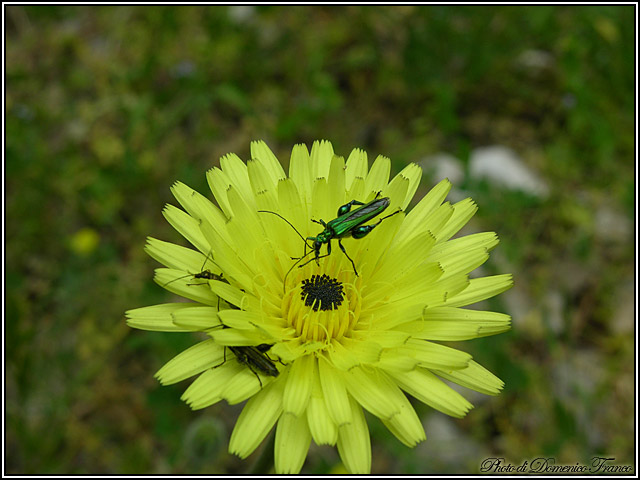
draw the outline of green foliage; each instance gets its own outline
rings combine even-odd
[[[630,238],[603,236],[596,219],[603,208],[619,212],[630,224],[635,212],[634,167],[634,6],[176,6],[6,6],[6,13],[6,472],[12,474],[245,473],[255,460],[242,461],[226,453],[228,437],[240,409],[223,405],[193,413],[178,398],[189,382],[161,388],[151,374],[196,339],[192,336],[133,331],[124,325],[124,310],[169,301],[171,296],[151,281],[154,262],[142,252],[146,235],[182,243],[160,214],[176,179],[206,193],[205,171],[229,151],[248,158],[250,140],[263,138],[286,164],[292,144],[326,137],[343,156],[356,146],[393,158],[395,171],[436,151],[448,151],[466,161],[473,147],[499,143],[514,148],[548,180],[551,194],[542,200],[470,180],[460,185],[480,206],[471,230],[496,230],[502,241],[485,270],[515,273],[516,289],[490,306],[514,315],[514,329],[506,334],[460,345],[505,381],[505,391],[497,397],[472,396],[477,407],[464,419],[437,419],[449,428],[451,444],[468,446],[436,457],[439,438],[427,429],[427,441],[412,451],[399,444],[377,420],[372,420],[374,473],[475,473],[483,456],[503,456],[516,463],[545,454],[564,464],[589,463],[592,455],[603,451],[625,465],[633,462],[633,296],[627,293],[633,278],[634,249]],[[302,473],[340,472],[336,453],[323,447],[309,457]],[[415,404],[426,425],[441,414]],[[425,178],[419,196],[438,178]]]

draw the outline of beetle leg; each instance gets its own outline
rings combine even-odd
[[[341,239],[338,239],[338,243],[341,249],[347,258],[349,259],[352,264],[356,276],[359,276],[355,264],[351,258],[350,258],[341,242]]]
[[[339,207],[337,214],[338,217],[347,213],[350,211],[352,206],[355,205],[365,205],[365,203],[355,200],[353,200],[348,203]]]
[[[223,349],[223,362],[219,364],[212,367],[210,368],[217,368],[221,366],[225,363],[226,363],[226,346],[224,346]]]
[[[331,240],[329,239],[327,243],[327,254],[324,256],[327,256],[331,254]],[[321,257],[317,254],[319,254],[319,248],[316,252],[316,256],[315,257],[317,265],[319,266],[319,262],[317,260]]]
[[[321,225],[326,228],[327,225],[322,219],[318,220],[311,219],[312,222],[317,223]]]
[[[330,253],[327,253],[327,254],[312,258],[306,262],[300,265],[299,266],[300,269],[312,261],[329,256]],[[311,253],[310,251],[309,253]]]
[[[310,240],[310,239],[315,241],[316,239],[316,237],[308,236],[310,237],[306,237],[305,244],[304,255],[300,258],[304,258],[307,254],[307,247],[308,245],[306,240]],[[292,258],[293,260],[293,257]]]
[[[390,217],[402,211],[398,210],[391,214],[381,218],[375,224],[369,225],[362,225],[354,228],[351,233],[353,238],[358,239],[364,238],[367,235],[385,219]]]
[[[259,375],[258,374],[252,367],[251,364],[247,363],[246,364],[247,366],[252,372],[256,377],[258,379],[260,386],[260,388],[263,388],[263,385]]]

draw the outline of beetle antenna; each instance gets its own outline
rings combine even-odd
[[[301,262],[304,258],[314,252],[314,250],[311,250],[306,254],[299,258],[297,260],[287,272],[283,280],[283,293],[286,293],[286,280],[289,274],[297,264]],[[294,256],[290,258],[294,259]]]
[[[283,220],[288,224],[289,224],[305,243],[305,244],[311,248],[307,242],[307,241],[293,225],[286,218],[279,214],[275,212],[271,211],[266,211],[260,210],[259,213],[269,213],[273,214],[277,216]]]

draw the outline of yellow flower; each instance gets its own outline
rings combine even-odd
[[[473,406],[441,379],[490,395],[498,394],[504,383],[473,360],[471,355],[436,342],[465,340],[505,332],[511,324],[509,315],[460,308],[501,293],[512,286],[511,274],[469,279],[469,273],[487,260],[489,251],[499,243],[495,233],[480,233],[450,240],[478,209],[470,198],[452,205],[444,200],[452,185],[446,179],[437,184],[410,212],[404,213],[420,182],[421,170],[415,163],[408,166],[389,182],[390,160],[379,155],[369,170],[366,152],[354,148],[347,160],[334,154],[330,142],[314,142],[310,154],[304,144],[293,147],[288,176],[265,142],[251,143],[251,160],[244,164],[234,153],[221,158],[221,168],[210,169],[206,175],[217,205],[180,182],[171,189],[184,211],[168,204],[163,215],[197,250],[149,238],[146,251],[167,268],[156,269],[155,282],[195,303],[170,303],[127,311],[130,327],[161,331],[201,331],[211,337],[178,355],[156,374],[162,384],[171,384],[199,374],[182,397],[195,410],[225,399],[230,405],[248,400],[231,435],[229,451],[243,458],[252,453],[276,424],[275,469],[278,474],[300,472],[312,438],[316,444],[336,445],[345,466],[350,473],[370,473],[371,464],[370,439],[363,408],[376,415],[401,442],[410,447],[425,439],[424,428],[404,392],[452,417],[462,417]],[[317,222],[336,219],[338,208],[354,200],[365,203],[388,197],[388,207],[366,223],[377,226],[362,238],[343,237],[344,253],[334,244],[330,255],[317,259],[300,237],[316,237],[325,228]],[[321,256],[327,254],[326,243],[321,243]]]

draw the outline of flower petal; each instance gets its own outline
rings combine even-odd
[[[371,277],[371,282],[381,281],[394,282],[400,277],[405,275],[421,264],[431,246],[435,244],[435,239],[430,232],[426,231],[413,237],[408,241],[402,244],[395,244],[391,247],[386,255],[387,260]]]
[[[155,375],[162,385],[169,385],[180,381],[202,372],[207,369],[223,362],[223,348],[215,344],[214,340],[209,339],[194,345],[176,356],[162,367]]]
[[[464,416],[473,406],[463,397],[440,380],[433,374],[426,369],[420,368],[415,370],[407,372],[391,371],[389,372],[397,382],[401,388],[419,400],[448,415],[460,418]]]
[[[422,321],[417,322],[416,329],[413,333],[414,338],[421,338],[431,340],[458,341],[501,333],[509,330],[511,319],[509,315],[495,312],[474,310],[450,307],[438,307],[425,310]],[[409,323],[398,328],[403,331],[408,331]]]
[[[214,167],[206,172],[206,176],[209,187],[222,211],[227,218],[233,214],[227,198],[227,191],[231,183],[226,173],[217,167]]]
[[[338,429],[336,424],[331,417],[321,387],[319,375],[316,373],[312,379],[313,385],[312,392],[309,401],[309,405],[307,409],[307,419],[313,440],[318,445],[328,444],[329,445],[335,445],[338,437]]]
[[[330,167],[330,163],[334,154],[333,146],[330,141],[325,140],[320,141],[314,141],[312,147],[310,155],[312,169],[310,173],[314,179],[322,178],[327,179]]]
[[[470,198],[467,198],[453,205],[454,212],[444,228],[440,229],[438,232],[434,232],[439,242],[446,241],[459,231],[474,215],[478,208],[474,201]]]
[[[383,197],[385,196],[390,198],[389,211],[393,212],[397,210],[401,210],[401,206],[403,205],[409,189],[410,183],[409,179],[402,176],[396,176],[391,183],[390,183],[383,188],[381,194]]]
[[[497,235],[493,232],[482,232],[454,239],[443,243],[439,243],[433,247],[429,253],[428,261],[441,261],[450,256],[457,256],[467,251],[482,248],[491,251],[499,242]]]
[[[391,217],[380,224],[375,230],[375,235],[371,234],[362,239],[356,241],[359,248],[355,256],[354,260],[359,266],[358,270],[363,278],[369,278],[375,269],[382,265],[384,256],[394,238],[396,232],[403,220],[403,214],[399,214]],[[356,243],[355,239],[352,243]]]
[[[411,339],[407,343],[406,350],[420,362],[421,366],[431,369],[435,368],[442,369],[463,369],[467,367],[472,358],[471,354],[457,350],[453,348],[423,340]]]
[[[444,279],[450,276],[469,273],[484,263],[489,258],[489,254],[487,250],[482,248],[467,251],[458,255],[454,256],[453,255],[441,260],[439,264],[443,270],[443,276],[440,278]]]
[[[504,386],[504,382],[480,365],[472,360],[465,369],[457,370],[443,371],[433,370],[436,374],[446,379],[454,382],[460,385],[485,394],[492,395],[498,395]]]
[[[356,199],[362,201],[366,201],[366,196],[370,193],[365,191],[365,177],[355,177],[352,182],[347,192],[346,197],[352,199]],[[373,196],[370,197],[373,198]]]
[[[368,427],[362,409],[353,398],[348,399],[349,416],[352,421],[339,427],[337,446],[341,459],[350,474],[369,474],[371,469],[371,447]]]
[[[303,200],[306,200],[306,203],[310,203],[311,199],[313,174],[311,173],[310,156],[307,147],[303,144],[296,144],[292,150],[289,168],[289,175],[295,184],[301,195]]]
[[[379,192],[386,188],[389,178],[391,163],[389,158],[379,155],[374,162],[365,180],[365,184],[364,193],[367,195],[372,192]]]
[[[409,447],[413,447],[418,443],[425,440],[426,436],[422,424],[413,407],[404,394],[400,393],[397,397],[397,402],[398,412],[389,419],[381,418],[383,424],[404,444]]]
[[[345,167],[344,158],[335,154],[331,160],[328,178],[329,193],[329,197],[334,204],[342,205],[353,199],[345,199]]]
[[[185,309],[199,307],[199,305],[194,303],[167,303],[133,309],[125,312],[127,325],[134,328],[151,331],[178,332],[192,331],[188,329],[173,324],[172,313]]]
[[[345,183],[347,191],[351,189],[353,182],[356,178],[366,178],[368,168],[367,153],[360,149],[354,148],[350,154],[346,162],[345,177]]]
[[[280,179],[286,178],[286,175],[279,161],[264,141],[253,141],[251,144],[251,155],[252,159],[258,160],[265,168],[271,180],[272,187],[274,187]]]
[[[226,362],[218,367],[207,370],[198,377],[187,389],[180,398],[193,409],[201,409],[216,403],[222,399],[221,393],[225,384],[231,380],[240,370],[242,367],[235,362]]]
[[[329,218],[330,219],[334,218],[337,209],[331,208],[336,206],[327,201],[329,197],[329,187],[326,178],[319,177],[314,180],[312,195],[311,218],[317,220]],[[311,229],[307,228],[302,231],[304,237],[305,230],[309,231]],[[312,227],[317,230],[318,226]]]
[[[298,417],[302,417],[309,401],[310,396],[313,383],[313,379],[316,375],[316,365],[315,356],[307,355],[298,359],[291,365],[288,376],[283,398],[283,406],[284,412],[291,413]]]
[[[200,230],[198,221],[182,210],[168,203],[163,210],[162,213],[165,218],[169,223],[174,228],[185,238],[201,252],[207,253],[212,249]]]
[[[181,182],[176,182],[171,188],[173,194],[186,211],[195,219],[199,221],[205,219],[214,225],[222,226],[226,221],[226,217],[212,202],[202,195]]]
[[[234,279],[236,283],[245,288],[250,288],[252,284],[252,277],[247,273],[252,271],[245,262],[242,256],[239,256],[231,245],[226,239],[226,235],[222,234],[206,221],[200,225],[202,232],[211,246],[216,255],[216,262],[223,270],[226,278]]]
[[[253,346],[263,344],[267,344],[273,340],[255,330],[240,330],[233,328],[224,328],[209,331],[208,333],[219,345],[232,346]]]
[[[433,284],[440,279],[444,272],[438,263],[429,263],[423,262],[416,265],[410,272],[395,280],[386,284],[386,295],[382,295],[383,290],[367,291],[367,297],[364,297],[368,300],[370,296],[375,296],[383,298],[389,303],[398,302],[421,294],[427,286]],[[430,244],[436,240],[432,237],[426,237],[430,239],[425,243]]]
[[[171,314],[175,325],[193,331],[204,331],[212,328],[222,326],[218,314],[218,310],[216,307],[208,306],[197,306],[197,307],[176,311]]]
[[[202,272],[209,258],[197,251],[178,245],[156,239],[152,237],[147,237],[147,245],[145,245],[145,251],[153,258],[167,267],[194,273]],[[218,267],[217,274],[221,273]]]
[[[394,178],[391,183],[392,184],[398,179],[402,179],[407,181],[407,187],[405,197],[400,200],[400,209],[405,210],[413,197],[419,184],[422,174],[422,169],[414,163],[408,165],[400,172]]]
[[[237,420],[229,442],[229,452],[237,455],[241,458],[245,458],[251,454],[264,439],[282,413],[282,399],[284,382],[271,382],[248,401]]]
[[[220,163],[222,171],[225,173],[229,183],[234,186],[245,201],[250,204],[255,201],[247,169],[247,165],[236,155],[232,153],[220,157]]]
[[[461,292],[447,299],[446,305],[452,307],[469,305],[492,297],[507,290],[513,286],[513,278],[511,274],[502,274],[493,276],[471,279],[468,287]]]
[[[251,202],[244,201],[252,210],[257,200],[260,200],[259,209],[272,209],[277,208],[275,193],[277,189],[277,183],[273,183],[269,176],[267,170],[263,164],[256,160],[251,160],[247,162],[247,169],[253,193]],[[230,199],[232,206],[234,202]],[[262,198],[266,196],[268,199]]]
[[[310,445],[311,436],[305,416],[298,417],[290,413],[283,413],[279,420],[276,428],[275,449],[275,470],[277,474],[295,474],[299,473],[302,467]]]
[[[212,292],[232,305],[238,306],[238,307],[242,306],[243,298],[245,294],[242,290],[228,283],[222,281],[216,280],[208,280],[209,286]]]
[[[334,368],[325,358],[319,356],[318,363],[320,380],[326,404],[329,408],[329,412],[334,421],[339,427],[351,423],[353,413],[349,401],[342,373]]]
[[[445,199],[452,186],[448,179],[445,179],[440,182],[426,195],[422,199],[414,208],[409,211],[404,222],[398,232],[396,240],[400,242],[409,238],[416,232],[421,231],[421,226],[425,224],[425,221]]]
[[[379,418],[384,418],[388,419],[399,413],[399,408],[398,403],[404,395],[392,380],[388,376],[383,370],[376,369],[369,373],[360,367],[354,367],[345,374],[345,384],[350,395],[367,410]]]
[[[406,371],[414,370],[419,364],[418,360],[413,357],[409,356],[408,352],[400,348],[384,350],[378,363],[377,366],[382,369],[389,372],[395,370],[407,372]]]
[[[256,394],[262,388],[272,382],[274,378],[270,376],[261,376],[248,365],[242,363],[237,360],[230,363],[240,365],[238,372],[230,379],[224,383],[224,388],[220,391],[220,396],[225,399],[230,406],[246,400]]]

